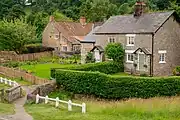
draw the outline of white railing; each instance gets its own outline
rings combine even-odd
[[[38,104],[40,99],[44,99],[45,100],[45,104],[46,104],[50,101],[54,101],[55,103],[55,107],[58,107],[59,105],[59,103],[64,103],[68,105],[68,111],[72,111],[72,106],[75,106],[83,108],[82,109],[82,113],[86,113],[86,104],[84,103],[80,104],[72,103],[72,101],[71,100],[67,101],[59,100],[58,96],[56,99],[50,98],[47,96],[45,97],[39,96],[37,93],[36,98],[36,104]]]
[[[2,83],[6,84],[10,86],[11,86],[15,87],[20,85],[15,81],[9,80],[5,78],[0,77],[0,83]]]

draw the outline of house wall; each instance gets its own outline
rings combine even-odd
[[[179,22],[178,24],[173,16],[171,16],[165,23],[157,32],[154,37],[154,49],[153,66],[153,73],[156,77],[157,76],[171,75],[173,70],[176,66],[180,65],[180,52],[179,54],[180,48],[180,29]],[[165,50],[167,51],[166,56],[166,63],[159,63],[160,55],[158,52],[160,50]]]
[[[63,51],[63,46],[67,46],[67,51],[72,51],[72,43],[67,41],[63,36],[62,32],[57,40],[56,38],[55,40],[55,35],[58,34],[59,34],[59,32],[54,26],[54,22],[49,22],[46,27],[43,33],[42,40],[42,45],[44,46],[56,48],[58,50]]]
[[[139,48],[144,47],[150,51],[148,52],[152,52],[152,35],[150,34],[136,34],[135,39],[135,45],[133,46],[127,46],[127,39],[126,34],[114,34],[116,35],[112,34],[114,35],[97,35],[96,42],[95,46],[96,45],[98,45],[103,47],[104,49],[109,42],[108,41],[109,36],[110,37],[115,37],[117,43],[121,43],[123,46],[125,50],[132,50],[134,51],[138,49]],[[128,63],[126,62],[127,58],[125,55],[125,71],[129,71],[134,70],[134,67],[132,63]],[[148,72],[147,70],[148,74],[150,72],[148,68]]]
[[[87,53],[91,51],[93,49],[94,45],[94,43],[81,43],[81,64],[85,64],[87,62],[85,61]]]

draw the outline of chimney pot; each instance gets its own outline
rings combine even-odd
[[[144,2],[138,1],[137,3],[136,1],[135,8],[134,16],[141,16],[143,12],[144,13],[145,12],[146,4]]]

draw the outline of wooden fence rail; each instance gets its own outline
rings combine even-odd
[[[12,86],[15,87],[20,85],[15,81],[9,80],[5,78],[0,77],[0,83],[9,84],[7,85]]]
[[[10,51],[9,55],[7,52],[4,52],[0,51],[0,63],[3,63],[3,61],[8,61],[6,60],[11,61],[28,61],[37,60],[43,57],[50,57],[54,54],[53,53],[52,51],[44,52],[37,53],[23,54],[19,55],[15,54],[12,54]]]
[[[33,84],[41,85],[47,83],[52,82],[50,80],[42,78],[40,78],[31,74],[27,73],[26,72],[19,69],[10,68],[6,67],[0,66],[0,74],[2,74],[8,77],[15,78],[23,78],[23,79],[28,81],[32,83]]]
[[[45,100],[45,104],[46,104],[50,101],[54,101],[55,103],[55,107],[58,107],[59,105],[59,103],[63,103],[68,104],[68,111],[72,111],[72,106],[75,106],[83,108],[82,109],[82,113],[86,113],[86,104],[84,103],[80,104],[72,103],[72,101],[71,100],[67,101],[59,100],[58,96],[56,99],[52,98],[49,98],[47,95],[46,97],[40,96],[37,94],[36,97],[36,104],[38,104],[40,99],[44,99]]]

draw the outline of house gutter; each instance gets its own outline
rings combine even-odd
[[[152,52],[151,56],[150,60],[151,58],[150,63],[151,67],[150,68],[150,76],[153,76],[153,66],[154,60],[153,62],[154,58],[153,60],[154,56],[154,35],[156,34],[152,33]]]

